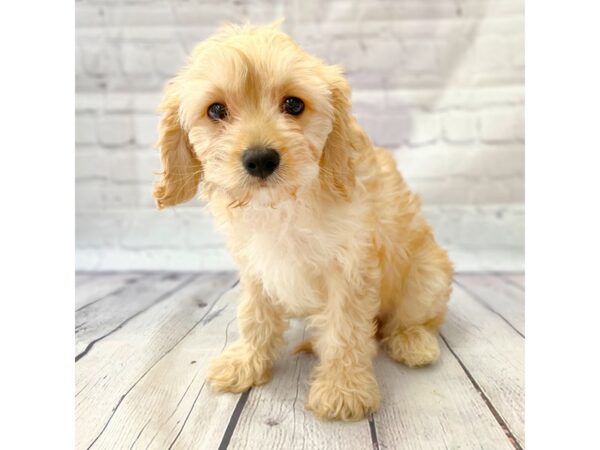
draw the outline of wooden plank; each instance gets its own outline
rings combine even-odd
[[[129,284],[134,283],[142,278],[144,274],[138,273],[129,273],[117,273],[105,275],[92,275],[88,277],[88,281],[82,284],[76,285],[75,296],[75,308],[78,310],[111,294],[116,294]]]
[[[214,393],[206,382],[205,377],[206,367],[211,359],[221,353],[228,344],[239,337],[236,317],[237,303],[240,291],[238,286],[226,295],[214,308],[220,313],[201,328],[195,330],[183,341],[179,352],[171,356],[172,359],[163,361],[163,366],[157,369],[161,373],[165,373],[167,384],[179,387],[178,391],[167,400],[172,405],[177,401],[178,405],[169,409],[170,413],[151,419],[148,432],[145,429],[134,448],[166,449],[198,448],[219,449],[222,439],[235,411],[243,407],[244,401],[248,394]],[[195,366],[184,364],[189,358],[194,358]],[[175,366],[182,369],[176,373],[168,368]],[[148,394],[140,391],[140,398],[146,398]],[[184,384],[185,392],[179,384]]]
[[[455,285],[448,315],[442,333],[467,373],[491,404],[490,409],[496,412],[520,445],[524,445],[524,339],[507,323],[475,299],[462,287]]]
[[[474,275],[456,275],[455,280],[460,286],[468,292],[476,299],[481,302],[500,316],[524,337],[525,333],[525,329],[524,310],[525,306],[524,291],[516,286],[507,283],[498,276],[494,275]]]
[[[76,448],[87,448],[93,444],[95,448],[130,448],[146,422],[137,427],[136,417],[142,413],[162,420],[180,398],[180,390],[189,386],[189,382],[182,381],[178,374],[188,368],[195,371],[202,366],[194,354],[195,348],[179,345],[186,337],[218,317],[221,312],[215,304],[224,292],[228,290],[237,278],[233,272],[203,275],[130,321],[127,325],[97,344],[94,350],[76,364]],[[171,392],[177,396],[175,403],[158,401],[131,409],[131,405],[142,400],[154,401],[163,394],[172,401]],[[204,336],[201,343],[206,339],[206,345],[212,345],[211,336]],[[142,435],[137,442],[146,442],[147,435]],[[155,428],[146,426],[146,433],[152,433]],[[174,364],[173,356],[181,358]],[[133,430],[133,437],[126,433]],[[220,347],[215,347],[212,351],[217,352]],[[170,376],[176,377],[170,382]]]
[[[95,448],[154,448],[159,449],[176,448],[190,441],[195,442],[194,448],[217,448],[240,395],[218,395],[211,393],[205,382],[204,374],[209,359],[221,352],[228,341],[236,337],[235,324],[236,300],[239,292],[236,287],[219,299],[210,313],[166,354],[139,380],[120,404],[109,424],[94,445]]]
[[[85,355],[94,346],[98,339],[102,339],[107,333],[111,333],[131,318],[163,299],[186,283],[191,281],[194,276],[178,274],[159,274],[151,274],[143,283],[129,285],[121,291],[105,297],[100,301],[76,312],[75,324],[76,340],[76,361]]]
[[[523,274],[499,274],[500,277],[508,283],[521,288],[521,289],[525,290],[525,275]]]
[[[367,449],[372,447],[369,425],[366,419],[359,422],[350,423],[321,421],[304,408],[304,404],[308,395],[310,375],[316,360],[315,356],[305,354],[290,356],[290,350],[302,340],[304,327],[302,322],[292,321],[290,328],[286,334],[288,345],[275,366],[271,380],[265,385],[252,389],[230,442],[230,449],[255,449],[259,448],[286,449],[300,448],[319,449]]]
[[[440,358],[433,366],[411,369],[392,360],[381,353],[376,362],[376,369],[382,395],[382,409],[374,415],[380,448],[432,449],[452,448],[469,449],[514,449],[485,403],[447,347],[443,343]]]
[[[211,307],[206,295],[215,295],[215,288],[228,285],[222,280],[206,284],[200,278],[131,320],[122,328],[97,343],[93,350],[77,363],[76,396],[77,448],[114,448],[218,448],[236,407],[241,414],[232,434],[229,448],[372,448],[367,420],[352,424],[321,422],[304,409],[310,370],[316,360],[310,355],[290,356],[286,353],[275,367],[272,380],[264,386],[253,389],[245,396],[213,393],[205,383],[204,372],[209,359],[238,336],[235,315],[237,288],[229,292]],[[380,448],[512,448],[493,415],[457,361],[446,347],[439,362],[430,368],[409,369],[380,354],[375,363],[382,393],[382,409],[374,416]],[[443,334],[461,362],[516,437],[515,424],[507,418],[507,404],[520,401],[501,381],[484,380],[491,377],[515,378],[513,372],[503,373],[509,349],[497,349],[507,338],[493,327],[508,326],[457,286]],[[300,340],[300,329],[295,322],[288,334],[290,346]],[[476,360],[490,351],[492,363]],[[486,364],[490,368],[473,370],[472,366]],[[499,401],[501,395],[509,395],[510,400]],[[521,377],[521,413],[522,417],[522,381]],[[495,391],[488,386],[497,383]]]

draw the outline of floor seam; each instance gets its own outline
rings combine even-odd
[[[107,333],[91,341],[82,352],[75,356],[75,362],[78,362],[82,358],[89,353],[96,343],[104,339],[120,329],[126,324],[133,319],[174,294],[178,291],[198,278],[198,276],[192,276],[176,286],[176,287],[166,292],[160,296],[153,302],[149,305],[126,319],[113,329]]]
[[[452,348],[441,332],[440,337],[465,373],[467,377],[475,389],[480,395],[487,407],[490,411],[495,419],[502,429],[502,430],[516,450],[524,450],[505,421],[495,407],[491,401],[469,371],[460,358]]]
[[[100,432],[88,447],[89,450],[105,431],[124,398],[128,395],[143,378],[168,354],[200,324],[207,315],[225,294],[235,287],[240,280],[236,280],[235,283],[226,290],[220,293],[204,314],[201,319],[196,322],[173,346],[157,359],[158,360],[142,374],[120,399],[117,403],[106,423]],[[194,280],[198,277],[191,277]]]
[[[491,312],[495,314],[499,317],[517,333],[523,338],[525,338],[525,334],[520,331],[507,319],[500,313],[493,308],[471,289],[461,282],[454,280],[454,283],[460,287],[464,290],[475,300]]]

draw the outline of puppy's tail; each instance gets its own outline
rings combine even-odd
[[[312,342],[309,340],[305,340],[300,343],[292,350],[291,354],[294,355],[301,353],[313,353],[313,349]]]

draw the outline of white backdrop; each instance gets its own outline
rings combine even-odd
[[[160,213],[155,209],[151,195],[154,171],[159,169],[158,151],[153,148],[158,117],[155,111],[164,82],[175,73],[194,44],[211,34],[221,22],[249,20],[261,24],[285,16],[283,28],[306,48],[328,62],[342,64],[353,87],[353,111],[376,144],[391,148],[408,183],[422,195],[425,211],[435,229],[440,242],[448,248],[459,270],[522,270],[524,237],[524,101],[523,0],[423,0],[243,1],[78,0],[76,7],[76,263],[79,270],[175,269],[216,269],[233,267],[221,238],[214,232],[211,220],[197,200]]]

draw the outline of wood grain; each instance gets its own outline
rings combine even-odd
[[[368,423],[366,419],[356,423],[326,422],[318,419],[303,406],[308,395],[311,370],[316,363],[315,356],[305,354],[290,356],[291,349],[302,340],[304,325],[300,322],[293,320],[286,335],[288,345],[275,366],[271,380],[263,386],[252,389],[230,444],[230,449],[254,449],[261,448],[284,449],[304,448],[325,449],[357,449],[368,448],[372,446]]]
[[[109,274],[101,276],[89,277],[87,282],[76,284],[75,297],[75,304],[76,312],[81,309],[93,303],[101,300],[108,295],[116,295],[128,285],[143,280],[144,274],[128,273],[117,273],[115,274]]]
[[[86,448],[103,436],[105,428],[108,429],[115,415],[128,406],[130,394],[142,380],[145,386],[151,385],[161,392],[168,387],[167,378],[155,377],[151,369],[172,352],[178,353],[181,348],[177,344],[196,328],[217,315],[218,311],[214,310],[214,301],[236,281],[236,274],[227,273],[199,277],[161,302],[154,305],[133,319],[124,327],[97,343],[95,349],[76,364],[76,391],[75,408],[77,425],[76,432],[77,448]],[[147,411],[153,414],[160,414],[167,405],[155,404],[153,409]],[[178,366],[170,366],[176,374]],[[185,362],[189,366],[193,358]]]
[[[232,287],[237,279],[234,273],[172,274],[149,274],[132,282],[126,282],[139,274],[113,274],[78,276],[81,309],[76,313],[76,344],[79,349],[95,344],[76,364],[76,448],[228,449],[372,449],[433,449],[437,448],[486,449],[522,448],[524,437],[523,410],[523,339],[518,332],[522,322],[523,290],[498,276],[460,275],[456,279],[472,291],[456,285],[443,333],[441,360],[431,367],[410,369],[391,360],[380,351],[375,364],[382,395],[382,407],[371,419],[354,423],[322,422],[305,410],[304,403],[308,393],[310,373],[317,360],[313,355],[289,355],[289,349],[302,339],[303,322],[293,321],[287,333],[288,347],[275,365],[272,380],[241,395],[215,394],[205,382],[205,372],[208,361],[239,335],[235,316],[239,286]]]
[[[191,275],[169,274],[152,274],[145,279],[144,283],[127,285],[125,289],[108,296],[86,308],[80,310],[76,313],[75,324],[76,342],[75,348],[77,361],[91,350],[97,341],[104,338],[107,334],[113,332],[132,318],[153,305],[163,300],[184,284],[189,282],[195,277]]]
[[[145,448],[160,449],[185,447],[190,448],[216,448],[234,408],[238,396],[232,395],[218,396],[210,392],[205,380],[204,372],[210,358],[217,355],[227,343],[228,324],[232,324],[235,317],[235,307],[238,290],[234,288],[221,298],[214,306],[211,312],[151,368],[129,393],[113,416],[109,425],[96,443],[96,448]],[[207,446],[206,433],[210,433],[216,445]]]
[[[440,358],[433,366],[411,369],[392,360],[385,355],[380,354],[376,364],[377,374],[382,394],[382,408],[375,416],[378,434],[382,448],[433,449],[455,448],[466,449],[512,449],[512,446],[483,400],[468,379],[457,361],[442,342],[442,350]]]
[[[524,442],[524,339],[507,323],[475,299],[462,287],[455,285],[448,315],[442,333],[470,377],[491,403],[493,408],[501,417],[521,446]]]
[[[507,283],[501,277],[494,275],[455,275],[455,281],[472,296],[500,316],[513,327],[524,337],[525,333],[525,321],[524,316],[525,304],[524,291],[518,287]]]
[[[205,377],[206,368],[210,359],[218,355],[227,345],[239,336],[236,320],[237,299],[239,295],[239,286],[226,294],[214,309],[219,313],[201,328],[192,333],[183,341],[181,350],[171,356],[171,361],[164,361],[162,370],[167,373],[165,384],[174,384],[173,374],[170,374],[173,366],[181,367],[179,374],[189,386],[187,393],[179,395],[180,407],[174,413],[161,422],[154,422],[154,429],[140,438],[142,444],[135,448],[146,448],[144,443],[151,442],[149,448],[154,449],[172,448],[177,449],[203,448],[210,449],[218,449],[231,417],[240,399],[240,394],[215,393],[206,382]],[[184,364],[188,357],[196,361],[194,366]]]

